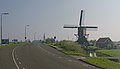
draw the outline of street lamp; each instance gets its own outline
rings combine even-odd
[[[10,13],[4,12],[6,13],[1,13],[1,45],[2,43],[2,16],[4,15],[8,15]]]
[[[25,42],[27,38],[26,33],[26,28],[31,25],[26,25],[25,28]]]

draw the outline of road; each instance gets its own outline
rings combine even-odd
[[[1,48],[0,51],[0,69],[99,69],[95,67],[84,63],[76,59],[62,53],[58,51],[57,50],[45,45],[41,44],[26,44],[28,45],[24,45],[12,47]]]

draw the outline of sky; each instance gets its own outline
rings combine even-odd
[[[43,35],[44,33],[46,34],[46,38],[50,38],[56,36],[57,38],[57,40],[63,40],[67,39],[72,40],[76,40],[76,37],[73,35],[77,33],[77,29],[65,29],[63,28],[64,24],[77,25],[79,25],[79,22],[80,10],[85,10],[84,21],[83,19],[84,25],[97,26],[98,26],[98,29],[93,31],[94,30],[88,30],[87,33],[90,34],[88,40],[92,40],[104,37],[109,37],[114,41],[120,41],[120,19],[120,0],[0,0],[0,14],[8,11],[9,15],[3,15],[3,38],[8,38],[8,33],[9,35],[10,40],[14,39],[23,40],[24,42],[25,32],[25,26],[27,25],[31,25],[26,29],[27,31],[27,38],[31,40],[34,40],[34,35],[35,37],[35,39],[43,39]]]

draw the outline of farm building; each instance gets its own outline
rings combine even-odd
[[[99,38],[96,42],[96,46],[100,48],[111,49],[112,49],[114,44],[110,38],[108,37],[104,38]]]

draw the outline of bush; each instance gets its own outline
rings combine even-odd
[[[55,39],[51,38],[48,38],[44,41],[48,44],[50,44],[55,42]]]
[[[54,45],[59,47],[65,50],[65,51],[69,51],[82,52],[83,50],[78,43],[73,42],[73,41],[64,40],[59,42],[58,42],[54,44]]]

